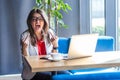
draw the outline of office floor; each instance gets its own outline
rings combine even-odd
[[[11,75],[0,75],[0,80],[23,80],[21,78],[21,74],[15,74]]]

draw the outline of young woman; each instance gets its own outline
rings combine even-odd
[[[50,72],[38,73],[33,73],[31,72],[29,67],[26,63],[24,57],[25,56],[41,55],[47,55],[51,53],[52,52],[57,52],[58,45],[57,38],[54,33],[50,28],[49,30],[48,19],[44,11],[39,9],[34,9],[32,10],[31,10],[29,14],[27,19],[27,23],[28,29],[21,34],[20,43],[21,41],[21,49],[22,53],[23,67],[22,76],[23,80],[38,80],[36,79],[43,80],[49,80],[50,78],[50,74],[51,74]],[[38,78],[39,76],[40,78],[40,79]]]

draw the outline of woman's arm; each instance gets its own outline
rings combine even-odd
[[[22,35],[20,40],[21,50],[22,55],[27,56],[28,56],[27,53],[27,45],[26,41],[28,36],[25,37]]]
[[[58,37],[56,35],[53,41],[52,40],[53,47],[52,52],[54,53],[58,52]]]
[[[52,52],[54,53],[58,52],[58,37],[54,35],[56,34],[52,33],[54,32],[52,31],[49,32],[50,38],[50,40],[53,46]]]
[[[26,52],[27,44],[22,41],[21,47],[22,45],[21,49],[22,55],[27,56],[27,50]]]

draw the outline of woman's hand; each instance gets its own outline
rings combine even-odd
[[[53,53],[57,53],[58,51],[58,37],[56,35],[53,39],[52,37],[51,40],[53,47],[52,51]]]
[[[51,37],[51,41],[52,43],[54,48],[57,47],[58,47],[58,37],[56,36],[52,38]]]
[[[58,52],[58,37],[53,34],[54,33],[49,32],[49,34],[50,40],[53,46],[52,52],[54,53]]]

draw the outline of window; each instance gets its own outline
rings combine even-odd
[[[105,24],[104,11],[104,0],[91,0],[91,23],[92,27],[91,25],[92,29],[92,33],[99,33],[99,35],[105,35]],[[96,7],[96,5],[97,5],[97,6]]]
[[[120,36],[118,38],[118,35],[120,35],[120,29],[118,29],[118,18],[117,11],[118,13],[117,4],[119,4],[120,5],[120,0],[119,1],[119,3],[117,1],[119,0],[81,0],[80,1],[80,34],[83,33],[99,33],[100,37],[102,35],[103,37],[103,35],[107,36],[111,36],[114,37],[115,41],[114,40],[115,46],[114,44],[115,50],[118,50],[118,47],[120,50],[119,45],[120,47],[120,39],[118,39]],[[120,14],[120,7],[119,5],[119,16]],[[120,20],[119,21],[120,23]]]

